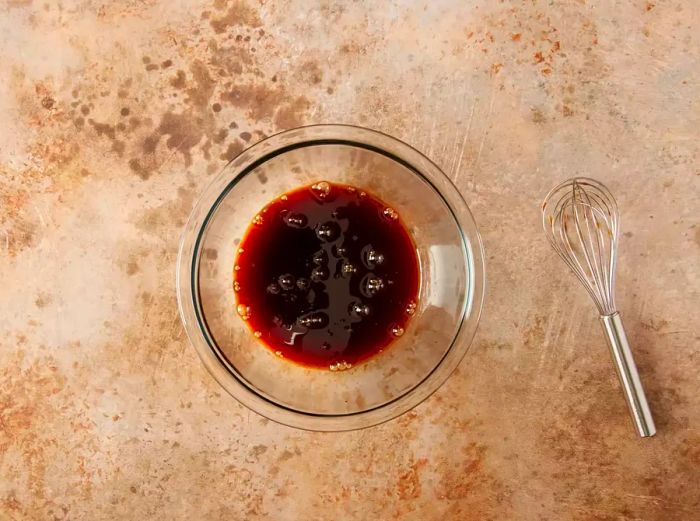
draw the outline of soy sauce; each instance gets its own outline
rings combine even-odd
[[[277,355],[304,366],[337,370],[347,369],[375,355],[404,333],[410,318],[416,311],[420,277],[416,247],[396,211],[377,198],[359,188],[322,181],[285,194],[272,201],[255,216],[239,246],[234,268],[234,287],[238,313],[258,339]]]

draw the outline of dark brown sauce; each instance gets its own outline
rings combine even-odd
[[[290,192],[272,201],[255,217],[240,244],[234,268],[234,286],[238,312],[258,339],[279,356],[305,366],[341,370],[354,366],[381,351],[402,334],[416,309],[420,279],[419,265],[415,245],[395,211],[371,194],[351,186],[320,182]]]

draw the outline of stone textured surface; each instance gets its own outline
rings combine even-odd
[[[493,520],[691,520],[700,512],[699,296],[700,196],[700,16],[693,0],[643,1],[316,1],[77,1],[4,0],[0,18],[0,519]],[[279,130],[313,122],[345,122],[377,128],[407,141],[434,159],[459,186],[478,220],[487,250],[489,287],[483,319],[469,355],[442,389],[414,411],[375,429],[340,434],[309,433],[276,425],[237,405],[205,372],[179,324],[174,288],[174,266],[179,232],[198,192],[225,162],[249,144]],[[633,433],[591,302],[542,238],[538,206],[549,186],[573,174],[589,174],[608,183],[623,211],[618,297],[660,434],[641,441]]]

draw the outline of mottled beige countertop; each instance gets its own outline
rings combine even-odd
[[[0,14],[0,520],[184,519],[189,520],[621,520],[690,521],[700,512],[700,347],[698,325],[700,280],[700,17],[695,0],[621,1],[249,1],[82,0],[78,1],[4,0]],[[413,411],[377,428],[338,434],[303,432],[272,423],[239,405],[207,373],[182,332],[173,284],[179,233],[197,195],[226,161],[252,142],[285,128],[317,122],[344,122],[376,128],[399,137],[434,159],[458,185],[480,225],[487,256],[488,289],[483,318],[469,355],[442,389]],[[544,241],[539,222],[539,202],[553,184],[575,173],[591,175],[610,185],[623,211],[617,297],[660,433],[652,440],[635,437],[591,301]]]

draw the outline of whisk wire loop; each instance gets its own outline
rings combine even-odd
[[[613,314],[616,310],[614,288],[619,219],[617,206],[613,197],[603,185],[592,179],[580,177],[569,180],[555,187],[547,196],[543,205],[543,227],[550,243],[582,283],[594,301],[601,314]]]

